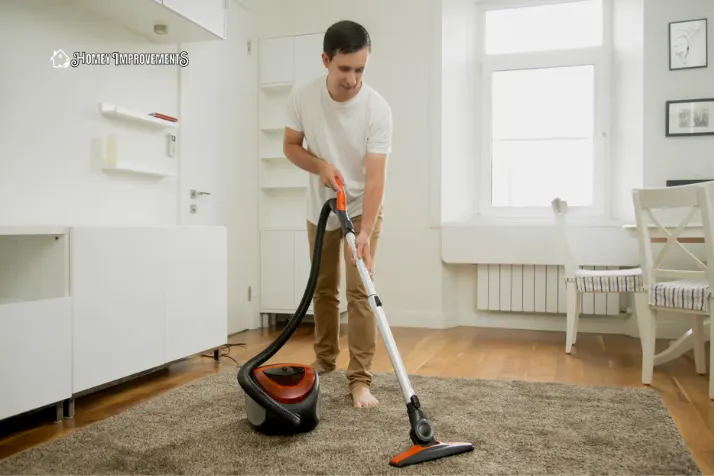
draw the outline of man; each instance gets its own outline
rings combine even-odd
[[[365,28],[353,21],[341,21],[330,26],[324,36],[322,59],[328,74],[296,86],[291,95],[284,139],[284,153],[291,162],[309,173],[307,209],[307,227],[311,258],[321,208],[328,199],[335,197],[337,188],[335,177],[339,177],[345,188],[348,212],[355,228],[357,253],[374,277],[374,262],[381,228],[387,157],[391,151],[392,131],[392,116],[390,107],[383,97],[362,81],[371,50],[371,40]],[[343,237],[336,214],[331,214],[324,235],[320,271],[314,297],[315,343],[315,361],[313,365],[319,373],[334,371],[339,350],[339,298],[341,255],[344,251],[346,271],[346,292],[348,303],[348,338],[350,358],[346,374],[355,407],[372,407],[379,403],[370,390],[372,379],[371,368],[376,342],[375,319],[368,302],[366,293],[348,246],[342,246]],[[307,150],[302,145],[306,138]]]

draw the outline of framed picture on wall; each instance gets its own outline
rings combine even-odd
[[[666,137],[683,136],[691,136],[714,135],[714,98],[708,98],[704,99],[691,99],[666,101]]]
[[[707,18],[684,21],[673,22],[669,23],[669,70],[678,70],[700,68],[708,67],[707,35]]]

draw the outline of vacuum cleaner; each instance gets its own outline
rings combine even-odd
[[[412,387],[386,318],[383,304],[376,291],[363,260],[357,257],[354,228],[346,209],[346,196],[342,182],[337,178],[338,187],[337,196],[325,202],[319,217],[310,272],[307,285],[299,306],[279,336],[268,347],[245,363],[238,372],[237,379],[245,394],[247,420],[256,431],[269,435],[290,435],[312,431],[319,424],[319,376],[312,366],[295,363],[281,363],[264,365],[287,341],[297,328],[307,311],[314,294],[318,276],[324,232],[329,215],[333,211],[339,218],[343,234],[350,246],[379,329],[383,339],[401,388],[411,429],[409,433],[412,444],[410,448],[390,458],[390,466],[402,467],[472,451],[473,444],[465,442],[442,442],[436,439],[432,426],[422,410],[419,400]]]

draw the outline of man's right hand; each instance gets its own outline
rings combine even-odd
[[[335,191],[339,191],[339,186],[335,178],[338,177],[343,184],[345,183],[344,179],[342,175],[339,170],[332,165],[326,162],[323,162],[320,167],[320,174],[321,183],[326,187],[331,188]]]

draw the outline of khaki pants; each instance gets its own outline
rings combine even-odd
[[[313,300],[315,331],[314,349],[316,357],[315,367],[321,370],[334,370],[340,350],[339,345],[340,316],[339,307],[339,294],[342,259],[346,267],[346,291],[348,318],[348,341],[350,357],[346,374],[351,389],[360,384],[370,386],[372,381],[371,367],[375,349],[376,327],[375,318],[368,302],[367,295],[356,266],[351,263],[349,247],[344,240],[341,229],[324,232],[320,268]],[[370,243],[370,254],[372,258],[372,270],[369,275],[374,279],[375,258],[382,224],[382,214],[378,213]],[[317,227],[308,221],[307,226],[311,261],[313,255],[315,238]],[[351,217],[356,236],[360,233],[361,216]]]

